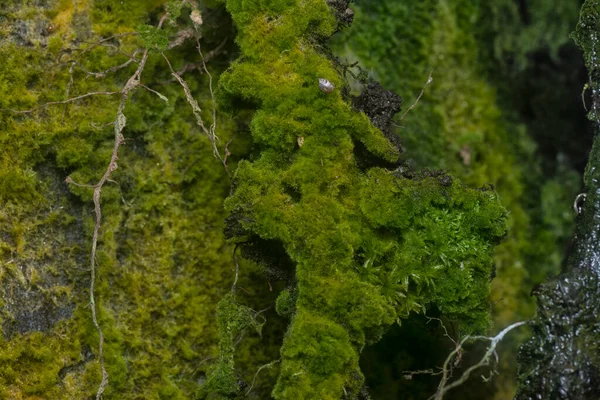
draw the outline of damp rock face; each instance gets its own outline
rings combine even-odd
[[[538,307],[536,319],[533,324],[533,336],[519,351],[519,372],[521,387],[516,397],[517,400],[549,399],[566,400],[570,399],[589,400],[600,398],[600,317],[598,311],[600,307],[600,283],[597,275],[584,271],[576,270],[544,285],[538,295]]]
[[[597,57],[600,46],[598,39],[600,32],[600,2],[594,0],[585,2],[582,8],[580,19],[575,35],[576,41],[583,51],[589,73],[593,97],[593,106],[589,116],[596,126],[596,137],[589,159],[584,179],[586,197],[576,221],[576,230],[571,251],[569,255],[565,272],[555,279],[543,285],[538,291],[538,313],[532,323],[533,336],[519,351],[519,375],[520,385],[516,400],[543,399],[566,399],[589,400],[600,398],[600,187],[600,120],[598,112],[600,105],[598,90],[600,86],[600,68]]]
[[[9,339],[17,334],[22,335],[35,331],[42,332],[48,332],[58,321],[72,317],[75,306],[71,304],[58,305],[53,302],[39,290],[31,289],[16,288],[4,301],[3,312],[10,315],[12,317],[2,322],[2,331],[5,338]]]
[[[531,325],[533,329],[533,337],[522,346],[519,352],[519,377],[520,385],[516,400],[543,399],[567,399],[590,400],[600,398],[600,243],[598,236],[600,229],[600,141],[596,138],[590,157],[585,178],[587,196],[577,220],[576,233],[573,240],[573,247],[568,259],[567,271],[556,279],[542,285],[537,294],[538,305],[537,314]]]
[[[0,318],[3,337],[8,340],[18,335],[25,335],[32,332],[50,332],[59,321],[71,318],[76,307],[69,295],[74,285],[74,267],[85,260],[85,255],[80,249],[84,246],[81,207],[66,200],[69,193],[57,169],[44,164],[37,167],[35,171],[45,202],[33,201],[34,207],[27,211],[11,201],[5,202],[0,217],[0,280],[2,287],[0,291]]]
[[[47,46],[49,36],[52,32],[52,26],[51,21],[46,15],[55,5],[53,1],[34,1],[32,2],[22,2],[26,4],[20,4],[8,2],[2,2],[5,4],[0,4],[0,32],[0,40],[7,40],[24,47]],[[34,8],[39,11],[33,14],[30,8]]]

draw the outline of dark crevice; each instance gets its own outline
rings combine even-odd
[[[593,137],[593,128],[587,119],[585,110],[582,103],[582,89],[587,82],[587,73],[585,69],[583,57],[578,49],[573,45],[565,45],[559,51],[557,60],[553,58],[548,51],[539,51],[530,55],[528,67],[510,83],[516,88],[512,101],[538,147],[538,153],[541,157],[544,175],[551,176],[555,175],[560,157],[582,174],[586,164]],[[583,99],[589,108],[591,101],[588,93]]]
[[[355,160],[357,166],[360,171],[365,172],[374,167],[379,167],[389,169],[394,169],[398,167],[398,163],[392,162],[387,161],[375,155],[368,150],[365,145],[360,142],[354,142],[354,147],[353,152]]]
[[[531,16],[530,14],[528,5],[527,0],[519,0],[519,13],[523,24],[528,25],[531,23]]]
[[[68,374],[74,372],[79,372],[83,370],[86,363],[90,361],[95,357],[88,345],[82,345],[81,360],[73,364],[67,365],[63,367],[59,370],[58,375],[61,381],[65,379]]]
[[[291,259],[285,250],[283,243],[279,240],[271,239],[267,240],[254,236],[247,242],[240,244],[241,254],[243,258],[256,262],[261,268],[268,279],[277,280],[283,280],[289,282],[293,282],[295,278],[295,272],[296,264]]]
[[[225,235],[227,239],[240,239],[244,241],[238,243],[240,250],[240,255],[244,258],[253,261],[259,265],[267,278],[276,281],[283,280],[291,283],[295,281],[295,272],[296,264],[289,256],[285,250],[283,243],[279,240],[275,239],[263,239],[245,229],[243,225],[253,222],[253,219],[239,211],[233,211],[225,220]]]
[[[296,203],[300,202],[302,196],[301,193],[298,188],[291,186],[293,185],[285,184],[285,182],[282,186],[283,190],[283,192],[291,198],[294,203]]]

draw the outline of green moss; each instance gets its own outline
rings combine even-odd
[[[599,45],[595,35],[598,27],[598,21],[597,17],[600,5],[594,1],[585,1],[581,9],[576,31],[572,34],[574,39],[583,52],[586,66],[590,75],[590,83],[595,86],[598,86],[599,71],[596,57],[599,49]],[[596,90],[596,87],[591,88]]]
[[[165,51],[168,47],[169,43],[169,39],[167,33],[163,30],[153,26],[147,25],[141,25],[136,29],[139,33],[145,48],[151,51],[160,53]]]
[[[284,316],[289,316],[293,314],[295,310],[295,304],[296,300],[289,289],[284,289],[277,298],[276,303],[276,310],[279,315]]]
[[[492,183],[510,212],[511,236],[495,251],[498,270],[493,299],[503,299],[503,311],[495,318],[498,324],[505,325],[517,318],[530,316],[534,308],[527,288],[543,281],[545,275],[557,273],[560,267],[560,244],[568,236],[573,218],[563,215],[577,189],[577,178],[572,170],[560,172],[543,188],[539,160],[535,159],[535,145],[526,134],[525,127],[513,122],[514,111],[502,108],[503,101],[489,76],[496,63],[492,57],[507,57],[503,49],[495,53],[489,49],[504,46],[498,43],[507,40],[522,43],[526,48],[511,46],[522,59],[533,46],[551,46],[555,51],[567,39],[557,34],[568,29],[576,3],[556,5],[553,0],[531,5],[531,13],[535,15],[535,25],[526,28],[519,24],[496,23],[504,18],[518,19],[517,6],[511,2],[478,3],[467,2],[424,1],[412,3],[383,2],[363,4],[356,9],[355,25],[336,40],[337,49],[351,61],[359,60],[384,86],[402,93],[405,104],[412,104],[423,88],[429,72],[434,70],[433,80],[415,109],[407,114],[398,133],[404,142],[406,160],[420,167],[443,168],[470,185],[477,186]],[[538,204],[530,201],[526,193],[548,192],[565,182],[567,176],[569,182],[558,195],[562,202],[560,207],[539,209]],[[562,9],[561,18],[545,19],[538,15],[557,15]],[[508,25],[517,27],[515,32],[500,28]],[[558,33],[548,26],[561,26]],[[518,309],[518,317],[511,313]],[[523,37],[536,37],[527,41]],[[560,226],[550,226],[560,221]]]
[[[259,334],[261,333],[263,322],[259,322],[257,318],[257,313],[248,307],[239,304],[235,299],[233,293],[229,293],[219,301],[217,309],[217,316],[219,327],[219,360],[208,370],[207,380],[202,386],[200,393],[200,398],[222,399],[239,398],[241,389],[234,370],[234,359],[235,343],[238,337],[248,328],[252,328]]]
[[[332,13],[323,1],[255,3],[228,1],[227,7],[237,25],[242,56],[219,80],[219,104],[256,106],[257,110],[250,125],[253,140],[258,147],[254,160],[241,162],[235,174],[235,192],[226,200],[226,208],[242,227],[240,239],[257,236],[262,239],[280,241],[296,267],[296,310],[281,349],[282,362],[279,379],[272,394],[277,399],[334,399],[357,396],[363,385],[363,376],[358,366],[359,355],[364,345],[378,340],[392,323],[434,302],[449,315],[462,319],[464,332],[480,331],[488,326],[488,297],[492,246],[507,232],[505,211],[492,191],[467,189],[444,173],[426,173],[410,179],[380,168],[373,168],[365,174],[357,166],[353,150],[359,141],[383,162],[395,162],[399,153],[382,133],[371,125],[366,115],[355,112],[344,99],[341,90],[346,83],[334,66],[312,43],[331,32],[335,26]],[[325,78],[334,83],[336,88],[330,95],[319,90],[318,78]],[[277,303],[279,308],[287,308],[289,294],[284,291]]]
[[[256,2],[230,1],[226,4],[238,29],[237,43],[243,56],[219,79],[218,99],[222,110],[256,109],[250,125],[252,139],[236,137],[229,149],[238,157],[250,139],[256,152],[235,169],[235,190],[226,203],[228,213],[239,216],[245,239],[256,237],[282,244],[296,270],[296,286],[282,292],[276,303],[277,312],[292,319],[281,349],[282,365],[273,394],[276,398],[352,398],[361,390],[364,378],[357,363],[363,347],[380,339],[392,323],[434,304],[451,317],[460,319],[463,332],[481,331],[489,325],[487,301],[492,247],[506,231],[505,212],[493,191],[467,189],[447,174],[425,173],[410,177],[376,167],[362,172],[354,155],[359,142],[384,165],[398,161],[399,151],[363,115],[353,110],[344,94],[347,83],[321,49],[338,25],[324,0]],[[252,380],[253,367],[273,360],[272,350],[281,346],[276,333],[261,343],[254,337],[233,355],[241,331],[256,325],[256,314],[227,294],[214,316],[217,300],[228,288],[232,273],[231,246],[223,239],[223,200],[229,192],[229,182],[206,140],[196,128],[180,87],[168,83],[171,76],[160,56],[152,53],[141,80],[168,98],[168,104],[140,89],[132,95],[127,106],[126,144],[119,151],[119,168],[103,190],[103,222],[98,256],[97,304],[105,337],[105,361],[110,376],[105,398],[192,398],[207,373],[201,396],[227,399],[243,395],[241,379]],[[88,308],[89,246],[94,222],[90,189],[63,184],[67,175],[79,183],[94,184],[104,171],[112,149],[112,122],[118,98],[104,95],[23,115],[0,111],[0,148],[11,149],[0,153],[0,250],[4,331],[13,330],[0,349],[0,386],[4,397],[48,396],[56,399],[92,397],[101,379],[97,355],[98,338]],[[531,150],[520,126],[504,125],[493,88],[481,79],[477,55],[457,50],[471,46],[475,5],[419,2],[399,5],[402,18],[389,11],[390,19],[368,25],[389,39],[386,27],[405,20],[404,40],[380,47],[389,72],[398,66],[396,48],[404,58],[401,79],[403,93],[417,94],[429,71],[412,57],[446,57],[451,66],[435,70],[433,90],[401,124],[411,127],[405,136],[410,157],[419,165],[450,168],[455,176],[474,187],[493,181],[511,212],[514,230],[527,239],[528,216],[517,205],[524,190],[517,166]],[[163,2],[100,0],[86,7],[65,1],[39,12],[30,1],[22,13],[1,8],[0,38],[8,37],[16,19],[45,18],[57,27],[47,38],[33,31],[30,45],[7,40],[0,47],[0,108],[27,109],[48,101],[63,101],[70,81],[69,64],[59,63],[73,56],[88,71],[103,71],[128,60],[111,47],[82,44],[152,24]],[[117,90],[136,68],[133,64],[104,79],[96,79],[74,65],[70,96],[98,90]],[[121,37],[110,42],[131,54],[140,47],[162,49],[177,28],[168,23],[166,30]],[[513,238],[503,245],[495,258],[517,283],[528,273],[515,265],[513,255],[522,249]],[[210,116],[206,75],[185,75],[208,120]],[[167,54],[177,70],[200,59],[192,43]],[[18,326],[19,314],[31,319],[38,304],[48,317],[36,333]],[[210,13],[204,13],[204,50],[214,48],[226,36],[210,35]],[[553,214],[554,204],[546,204],[548,222],[561,235],[566,217]],[[236,124],[218,119],[220,143],[227,143]],[[328,78],[337,88],[329,95],[318,90],[318,78]],[[271,302],[254,281],[248,296]],[[36,297],[17,306],[16,292]],[[470,166],[459,154],[469,148]],[[544,190],[555,193],[561,188],[549,183]],[[210,369],[203,361],[218,354]],[[396,74],[379,73],[391,83]],[[183,23],[184,13],[170,22]],[[214,65],[228,65],[225,56]],[[215,79],[220,71],[209,65]],[[448,104],[435,103],[440,95]]]
[[[4,398],[10,398],[11,394],[21,393],[27,397],[35,395],[49,397],[58,397],[63,393],[59,385],[59,372],[65,365],[77,363],[80,357],[79,351],[79,343],[66,336],[45,337],[42,333],[35,332],[23,336],[17,341],[8,341],[1,339],[2,350],[0,354],[0,377],[4,391]],[[64,334],[70,331],[65,324],[59,324],[56,332]]]
[[[548,1],[526,2],[527,11],[520,14],[518,1],[431,1],[413,2],[384,1],[359,3],[353,7],[356,15],[353,25],[334,40],[335,51],[350,62],[358,61],[371,76],[381,81],[383,86],[402,94],[405,108],[414,103],[432,70],[433,78],[416,107],[396,124],[402,127],[396,130],[406,150],[401,158],[416,167],[442,168],[472,187],[491,182],[509,213],[510,234],[495,250],[494,260],[498,273],[492,284],[491,301],[498,302],[494,309],[494,325],[501,327],[533,315],[535,303],[529,293],[532,287],[559,272],[565,243],[570,235],[573,219],[571,204],[579,185],[579,177],[564,160],[551,160],[546,164],[559,165],[551,173],[542,174],[544,164],[530,135],[533,131],[545,141],[552,141],[574,127],[561,127],[551,115],[564,108],[567,94],[558,95],[556,109],[548,101],[549,96],[539,88],[548,86],[551,93],[557,92],[555,82],[545,82],[529,87],[540,72],[534,69],[528,77],[515,78],[517,72],[527,68],[529,52],[549,50],[554,58],[567,41],[577,15],[578,2]],[[531,131],[517,121],[515,102],[526,96],[532,96],[532,106],[540,108],[539,119],[530,124]],[[513,343],[509,354],[504,355],[505,367],[513,369],[518,343]],[[510,381],[512,372],[501,373]],[[499,383],[498,387],[510,387],[511,383]]]
[[[489,34],[490,46],[484,51],[501,61],[512,60],[517,68],[525,68],[530,61],[526,58],[533,52],[543,50],[549,50],[551,56],[556,59],[561,47],[569,42],[569,36],[575,25],[579,11],[580,1],[545,0],[526,4],[520,10],[518,3],[503,0],[492,2],[481,2],[481,21],[488,21],[486,25],[481,25],[478,29]]]
[[[46,107],[29,114],[17,115],[4,109],[30,109],[49,101],[63,101],[71,78],[67,61],[76,60],[88,71],[99,72],[124,63],[128,58],[111,47],[85,44],[114,34],[133,31],[141,24],[150,23],[150,12],[161,12],[160,1],[123,2],[116,0],[85,5],[64,1],[37,10],[30,1],[15,8],[33,10],[32,19],[46,13],[58,29],[49,34],[49,48],[2,40],[0,47],[0,92],[0,148],[0,229],[0,264],[3,338],[0,347],[0,392],[4,398],[88,398],[94,396],[100,382],[97,332],[92,324],[89,303],[89,251],[94,221],[91,189],[65,184],[66,176],[82,184],[95,184],[106,169],[113,143],[112,122],[119,99],[115,96],[95,96],[67,105]],[[190,122],[194,118],[178,84],[157,85],[172,78],[160,54],[150,56],[141,81],[169,97],[169,105],[140,88],[132,94],[124,112],[127,117],[126,144],[119,150],[119,167],[102,191],[103,216],[97,258],[96,304],[105,338],[104,357],[110,380],[103,398],[192,398],[208,367],[200,361],[217,352],[217,325],[214,314],[215,305],[226,290],[223,277],[230,277],[230,248],[224,241],[222,203],[230,185],[225,171],[212,154],[209,141]],[[118,90],[138,65],[129,66],[100,78],[87,75],[78,65],[74,65],[69,97],[89,92]],[[193,43],[167,53],[176,70],[185,63],[201,61]],[[210,109],[207,77],[188,77],[192,93],[204,109]],[[139,37],[131,34],[109,42],[132,54],[144,45]],[[228,120],[218,121],[219,135],[227,143],[233,129]],[[237,155],[244,151],[243,140],[230,145],[232,169]],[[4,22],[10,29],[22,15],[11,10]],[[207,51],[217,45],[209,37],[202,42]],[[220,73],[209,64],[215,78]],[[218,23],[205,18],[207,24]]]

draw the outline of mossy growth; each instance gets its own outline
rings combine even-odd
[[[595,1],[585,1],[581,10],[579,22],[573,36],[577,44],[583,52],[586,66],[588,70],[591,88],[592,90],[596,90],[600,84],[600,69],[598,65],[597,55],[600,48],[598,41],[597,34],[599,26],[598,16],[600,12],[600,4]],[[595,122],[599,116],[592,113],[591,118]],[[594,105],[597,106],[597,98],[593,97]],[[592,112],[596,111],[592,108]]]
[[[94,397],[101,378],[98,360],[98,335],[92,323],[89,302],[89,252],[94,224],[92,190],[64,183],[67,176],[82,184],[95,184],[106,169],[114,139],[112,127],[118,103],[116,96],[93,96],[70,104],[44,107],[32,113],[20,114],[8,110],[32,109],[42,104],[97,91],[118,91],[138,67],[135,62],[118,69],[129,57],[145,45],[135,31],[141,24],[156,25],[156,15],[163,13],[160,1],[30,1],[0,2],[0,178],[0,286],[2,334],[0,340],[0,399],[81,399]],[[216,302],[228,291],[232,249],[223,239],[223,200],[230,189],[227,174],[213,155],[209,140],[189,121],[195,121],[181,87],[174,81],[160,54],[151,54],[141,77],[142,83],[169,98],[168,103],[141,88],[132,93],[126,107],[126,141],[119,151],[119,166],[102,192],[103,217],[97,256],[96,304],[105,338],[104,358],[109,377],[104,399],[174,399],[193,398],[208,366],[200,361],[217,354]],[[195,43],[187,43],[166,53],[177,71],[188,63],[201,63]],[[207,75],[186,75],[192,94],[206,111],[211,109]],[[208,52],[221,42],[218,31],[231,26],[227,17],[216,21],[206,15],[205,26],[210,27],[201,42]],[[227,142],[233,129],[227,120],[217,120],[219,136]],[[241,139],[231,144],[231,168],[246,144]],[[183,14],[177,26],[167,26],[171,41],[179,29],[192,27]],[[228,64],[224,51],[215,55],[216,66]],[[208,61],[208,68],[216,77],[220,70]],[[101,77],[86,73],[114,69]],[[223,11],[209,15],[224,18]]]
[[[279,315],[284,316],[289,316],[294,314],[295,310],[295,306],[296,300],[292,292],[288,289],[284,289],[277,298],[276,303],[276,310]]]
[[[569,235],[573,220],[564,214],[578,188],[578,175],[566,165],[548,178],[541,175],[541,164],[535,153],[535,144],[527,134],[525,126],[516,122],[515,111],[504,107],[505,101],[498,92],[491,72],[497,65],[503,50],[496,53],[492,50],[499,42],[548,43],[555,49],[566,40],[541,35],[552,30],[539,24],[560,25],[561,32],[568,28],[574,4],[559,6],[568,9],[562,20],[535,19],[535,28],[518,27],[517,32],[502,30],[496,25],[505,18],[519,19],[519,14],[512,1],[486,2],[459,1],[455,2],[433,0],[409,3],[389,1],[361,3],[355,10],[355,24],[334,42],[338,54],[350,62],[358,61],[388,88],[402,92],[405,104],[412,104],[425,86],[424,94],[417,106],[399,124],[404,128],[399,131],[406,151],[401,157],[418,167],[443,168],[469,185],[478,186],[488,183],[493,184],[510,213],[511,235],[496,251],[498,278],[495,284],[494,300],[504,299],[497,320],[498,325],[506,325],[515,319],[514,310],[518,310],[518,317],[531,317],[534,307],[527,288],[541,282],[549,274],[557,274],[560,267],[562,243]],[[542,208],[528,197],[550,192],[561,201],[562,207]],[[552,13],[554,1],[544,1],[530,7],[533,15]],[[522,59],[529,49],[514,48]],[[428,74],[434,70],[431,84],[425,87]],[[535,40],[523,39],[533,35]]]
[[[409,175],[377,167],[361,171],[353,150],[360,144],[383,164],[398,162],[399,151],[369,120],[367,116],[354,110],[342,93],[346,83],[340,72],[321,50],[321,45],[338,27],[334,15],[324,0],[255,2],[232,0],[225,2],[237,27],[241,57],[220,77],[218,97],[222,107],[256,109],[250,128],[256,151],[251,160],[240,162],[234,176],[234,191],[225,204],[227,210],[238,222],[242,229],[232,229],[239,242],[256,238],[280,242],[295,265],[295,310],[281,349],[282,360],[279,378],[271,396],[277,399],[325,399],[356,398],[363,388],[364,379],[358,365],[359,355],[364,346],[379,340],[389,326],[414,311],[422,311],[433,302],[449,316],[461,319],[463,333],[481,331],[489,326],[488,305],[493,246],[506,234],[506,213],[494,191],[469,189],[447,174],[440,172],[427,172]],[[331,94],[320,90],[319,78],[330,80],[336,88]],[[278,309],[289,309],[285,291],[278,302]]]
[[[218,399],[237,398],[241,396],[239,380],[235,377],[234,363],[235,343],[240,335],[250,327],[260,335],[264,321],[260,322],[260,317],[257,312],[246,306],[239,304],[235,299],[234,295],[231,291],[219,301],[217,308],[217,314],[219,334],[219,359],[208,371],[206,382],[202,385],[200,393],[200,398]]]
[[[355,18],[353,25],[334,39],[332,45],[335,53],[347,64],[358,62],[370,76],[403,96],[404,107],[412,105],[424,88],[424,93],[415,107],[400,121],[396,120],[396,133],[402,140],[405,151],[400,157],[412,166],[444,169],[471,187],[491,183],[509,212],[510,233],[505,241],[493,251],[497,274],[492,284],[491,300],[495,303],[493,318],[497,330],[515,321],[529,318],[534,314],[535,302],[530,293],[532,287],[559,272],[565,248],[573,227],[572,201],[579,191],[580,178],[567,154],[560,154],[568,145],[557,144],[566,131],[580,132],[561,115],[572,95],[557,89],[556,80],[565,78],[557,73],[554,80],[541,81],[539,70],[529,71],[527,76],[517,75],[528,67],[532,51],[547,51],[556,58],[576,20],[578,2],[547,0],[534,2],[494,1],[457,1],[429,0],[408,2],[384,0],[380,1],[357,1],[354,6]],[[508,338],[510,349],[501,354],[502,368],[498,380],[498,398],[509,397],[513,380],[518,342],[528,334],[523,330]],[[532,139],[533,134],[559,148],[559,155],[547,161]],[[524,122],[523,117],[533,107],[537,120]],[[476,398],[483,395],[469,390],[460,395]],[[520,111],[515,104],[525,102],[525,98],[531,101]],[[428,76],[433,70],[432,81],[426,86]],[[488,394],[490,384],[480,388]],[[568,136],[568,143],[580,142]]]

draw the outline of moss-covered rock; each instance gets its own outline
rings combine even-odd
[[[271,395],[281,399],[332,399],[357,397],[364,383],[358,364],[359,355],[365,344],[377,341],[392,323],[433,302],[450,316],[462,318],[464,332],[481,331],[488,326],[488,304],[492,246],[506,233],[506,214],[493,191],[468,189],[447,174],[434,172],[404,176],[402,172],[370,167],[365,174],[358,166],[354,151],[358,144],[385,164],[397,162],[399,151],[370,121],[366,114],[353,110],[344,96],[345,79],[321,50],[319,44],[336,30],[337,23],[332,12],[324,1],[249,3],[229,0],[227,6],[238,29],[238,41],[243,55],[221,77],[219,91],[220,104],[257,108],[250,126],[257,152],[253,158],[240,163],[234,177],[235,190],[226,202],[226,208],[237,222],[237,228],[230,230],[241,244],[256,237],[280,242],[295,266],[295,312],[281,348],[282,361],[279,379]],[[334,85],[334,90],[322,90],[318,79],[325,79]]]

